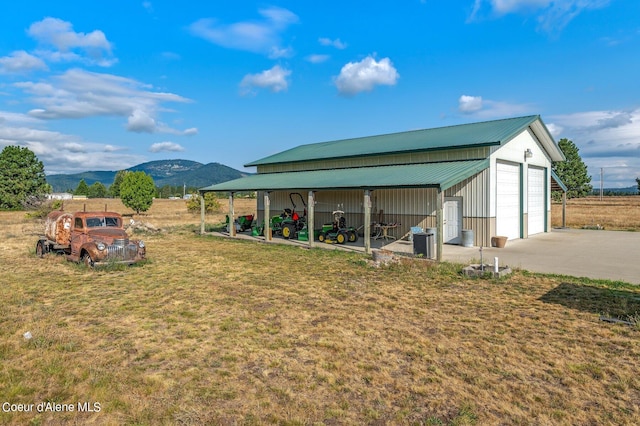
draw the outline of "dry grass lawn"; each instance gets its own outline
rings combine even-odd
[[[599,197],[588,197],[568,200],[566,211],[566,225],[571,228],[594,227],[599,225],[608,230],[617,230],[640,231],[640,196],[626,196],[612,197],[603,197],[601,202]],[[562,204],[552,204],[552,226],[561,226],[562,222]]]
[[[90,270],[53,255],[40,260],[34,253],[38,225],[18,212],[0,212],[0,287],[0,424],[118,424],[141,425],[176,424],[316,425],[351,424],[469,425],[501,424],[640,425],[640,288],[622,284],[535,275],[520,271],[501,281],[463,278],[459,266],[409,259],[386,267],[374,268],[363,255],[318,249],[314,250],[197,235],[199,216],[187,213],[181,201],[157,200],[148,215],[133,217],[163,228],[163,232],[144,234],[150,260],[145,265]],[[17,412],[18,404],[36,407],[41,401],[74,406],[75,412]],[[100,412],[77,412],[77,403],[99,403]],[[237,214],[254,213],[254,201],[236,207]],[[634,325],[600,322],[600,315],[622,319]],[[224,220],[224,211],[208,221]]]

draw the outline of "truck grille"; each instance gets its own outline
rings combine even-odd
[[[117,245],[119,241],[125,241],[123,240],[116,240],[113,245],[107,246],[107,258],[115,260],[132,260],[136,257],[137,251],[137,247],[135,244]]]
[[[128,245],[129,243],[129,239],[125,238],[126,239],[115,239],[113,243],[113,246],[122,247],[124,247]]]

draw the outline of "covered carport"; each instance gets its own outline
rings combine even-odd
[[[308,202],[307,226],[310,231],[308,245],[314,248],[315,211],[316,193],[320,191],[339,190],[361,191],[364,209],[364,248],[366,253],[371,253],[371,195],[373,191],[381,189],[395,189],[418,188],[428,189],[436,192],[436,226],[438,230],[443,230],[444,196],[446,190],[489,167],[489,159],[480,160],[370,167],[257,174],[199,189],[201,200],[201,234],[205,233],[205,214],[204,193],[209,192],[228,192],[229,202],[229,224],[235,221],[234,206],[234,194],[239,192],[256,191],[264,193],[264,219],[265,227],[264,234],[267,241],[273,239],[269,231],[270,205],[270,193],[274,191],[303,190],[307,192]],[[443,244],[443,232],[436,232],[436,260],[442,260]],[[235,228],[230,225],[229,230],[231,236],[235,237]]]

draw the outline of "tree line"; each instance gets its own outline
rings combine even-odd
[[[47,194],[52,193],[52,187],[47,183],[43,164],[32,151],[25,147],[11,146],[6,146],[0,154],[0,210],[38,209],[47,202]],[[198,188],[192,187],[186,188],[166,185],[160,188],[156,187],[151,176],[142,171],[132,171],[122,170],[117,172],[112,183],[108,188],[100,181],[88,186],[83,179],[71,193],[92,198],[103,198],[107,197],[120,198],[124,205],[138,213],[147,211],[151,206],[155,198],[160,197],[180,196],[185,190],[196,193]],[[218,205],[211,192],[205,200],[205,207],[207,211],[214,211]],[[193,197],[187,208],[194,211],[200,211],[200,197]]]
[[[67,192],[72,194],[89,198],[120,198],[120,185],[124,176],[128,171],[117,171],[113,184],[108,187],[101,182],[97,181],[90,185],[87,184],[83,178],[75,189],[68,189]],[[155,194],[155,198],[166,198],[177,197],[181,198],[186,194],[190,194],[197,193],[198,188],[194,186],[179,186],[165,185],[161,187],[156,186]]]
[[[167,186],[160,188],[156,187],[151,176],[142,171],[133,171],[121,170],[116,173],[113,183],[107,188],[105,185],[98,181],[89,186],[82,178],[75,190],[71,191],[75,195],[81,195],[90,198],[104,198],[109,197],[120,198],[124,205],[134,210],[138,213],[146,211],[151,207],[154,198],[162,197],[161,194],[166,194],[167,198],[184,190],[184,187],[175,187]],[[194,192],[198,190],[194,188]]]

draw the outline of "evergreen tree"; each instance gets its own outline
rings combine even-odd
[[[22,203],[27,197],[34,196],[39,197],[46,193],[48,188],[45,176],[43,163],[39,160],[32,151],[27,148],[15,146],[6,146],[0,154],[0,209],[17,209],[21,207]]]
[[[88,196],[89,192],[89,188],[84,179],[81,179],[81,180],[76,188],[73,193],[75,195],[81,195]]]
[[[109,189],[109,191],[110,195],[116,198],[120,198],[120,187],[125,175],[130,172],[126,170],[121,170],[116,173],[116,174],[113,182]]]
[[[638,193],[639,195],[640,193],[640,178],[636,178]]]
[[[103,183],[96,181],[88,188],[88,194],[87,194],[89,198],[102,198],[106,197],[107,193],[107,189]]]
[[[570,140],[563,138],[558,143],[559,147],[565,156],[566,161],[560,162],[554,162],[552,167],[554,171],[567,188],[567,198],[573,198],[584,197],[590,194],[592,190],[591,177],[587,173],[587,166],[582,160],[579,154],[579,150],[575,144]]]
[[[141,171],[126,173],[120,186],[120,197],[124,205],[129,208],[135,210],[137,214],[147,211],[152,205],[154,196],[156,195],[156,188],[152,177]]]

